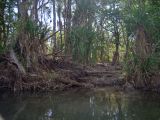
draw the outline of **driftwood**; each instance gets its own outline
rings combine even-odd
[[[111,75],[109,74],[113,75],[111,74],[117,74],[119,72],[115,71],[86,71],[87,75],[94,75],[92,76],[97,75],[101,75],[106,74]]]

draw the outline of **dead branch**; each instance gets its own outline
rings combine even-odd
[[[49,1],[41,5],[38,9],[39,10],[49,3]]]
[[[55,32],[48,37],[43,40],[46,41],[52,37],[57,33],[61,30],[59,30]]]

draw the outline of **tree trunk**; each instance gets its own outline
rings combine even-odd
[[[6,28],[5,21],[5,19],[4,15],[5,17],[5,12],[6,0],[1,0],[0,3],[0,45],[1,43],[4,47],[5,46],[6,40],[5,41],[6,37],[6,30],[5,32]]]
[[[119,35],[118,28],[115,33],[115,43],[116,51],[114,53],[112,61],[112,65],[118,64],[119,62],[119,47],[120,43],[119,39]]]
[[[28,15],[28,0],[22,0],[22,2],[20,4],[20,10],[19,8],[20,12],[19,10],[20,16],[20,20],[23,21],[23,25],[21,22],[21,31],[19,31],[18,39],[19,39],[20,46],[21,50],[21,55],[22,53],[25,57],[27,69],[30,69],[31,67],[31,62],[30,49],[29,40],[26,29],[26,25],[28,18],[29,20]]]
[[[17,58],[15,53],[13,49],[11,49],[10,52],[10,56],[13,61],[17,66],[19,71],[23,74],[26,74],[26,72],[24,68]]]
[[[55,9],[56,6],[55,2],[57,1],[53,0],[53,33],[57,32],[56,31],[56,7]],[[53,37],[53,42],[54,44],[53,51],[57,50],[56,49],[57,44],[56,43],[56,33]]]
[[[18,20],[20,17],[20,1],[18,0],[16,0],[16,2],[18,10]]]
[[[128,57],[129,53],[129,46],[130,46],[129,42],[129,38],[127,36],[126,42],[126,46],[125,57],[124,55],[125,59],[128,59],[129,55]]]
[[[31,14],[32,18],[35,22],[36,24],[38,21],[38,7],[37,9],[38,4],[38,0],[33,0],[33,6]]]
[[[59,20],[58,21],[60,34],[60,47],[61,51],[63,47],[62,43],[63,45],[62,40],[63,40],[62,37],[62,27],[61,14],[61,9],[62,9],[60,5],[58,5],[58,12],[57,10],[58,14],[58,18]]]
[[[152,49],[151,51],[151,46],[149,40],[150,38],[146,35],[148,35],[145,30],[143,26],[140,25],[137,27],[136,34],[135,49],[135,53],[137,56],[139,60],[139,61],[138,65],[139,64],[143,65],[145,60],[151,55]],[[145,85],[149,85],[146,82],[146,78],[145,80],[144,75],[147,73],[144,73],[140,67],[137,67],[137,63],[135,65],[137,69],[135,75],[136,79],[135,77],[135,86],[139,88],[140,87],[144,87]]]
[[[66,13],[67,11],[66,22],[66,34],[65,39],[66,37],[65,44],[65,50],[67,55],[71,55],[72,50],[71,49],[71,43],[70,38],[71,24],[71,16],[72,18],[71,13],[71,4],[72,0],[68,0],[67,3],[67,8]]]
[[[136,47],[135,51],[136,55],[142,60],[146,59],[151,53],[151,46],[148,39],[150,37],[148,37],[146,32],[145,31],[143,26],[138,26],[136,33],[136,38],[135,49]]]
[[[120,42],[120,38],[119,25],[118,27],[119,19],[117,15],[114,20],[113,18],[114,30],[115,41],[115,45],[116,51],[114,53],[112,61],[112,65],[118,64],[119,62],[119,48]],[[116,6],[117,5],[113,4],[113,9],[116,10]]]

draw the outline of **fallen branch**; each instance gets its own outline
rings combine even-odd
[[[65,57],[63,58],[67,57],[71,57],[71,55],[57,55],[54,57]]]
[[[63,51],[64,50],[60,50],[56,52],[55,52],[45,55],[46,56],[55,56]]]
[[[61,30],[59,30],[55,32],[48,37],[43,40],[46,41],[52,37],[57,33]]]

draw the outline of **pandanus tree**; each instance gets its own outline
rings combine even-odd
[[[154,6],[155,1],[153,0],[154,1],[142,0],[144,1],[138,0],[134,1],[130,0],[132,1],[126,1],[125,4],[126,7],[123,9],[128,9],[124,11],[124,20],[127,32],[127,35],[128,39],[133,38],[134,40],[134,46],[132,43],[131,51],[131,55],[130,55],[128,64],[132,64],[127,70],[130,76],[132,76],[134,80],[134,85],[137,87],[142,87],[147,86],[151,84],[151,79],[152,73],[158,69],[157,65],[159,64],[159,58],[155,51],[155,50],[159,45],[154,40],[159,41],[158,35],[154,35],[160,32],[156,31],[158,30],[158,25],[156,21],[158,20],[158,7],[157,7],[159,2],[156,2],[156,6]]]
[[[92,53],[92,49],[94,49],[94,42],[96,38],[95,36],[95,32],[93,26],[92,26],[94,21],[95,13],[96,8],[94,7],[96,6],[95,1],[87,0],[88,1],[82,0],[77,0],[75,4],[76,4],[76,6],[73,17],[72,22],[72,26],[71,39],[72,51],[73,59],[80,62],[84,63],[88,63],[94,55]]]
[[[27,0],[17,1],[18,15],[18,16],[15,29],[16,31],[16,42],[15,46],[17,53],[18,54],[23,57],[19,58],[25,63],[22,63],[26,66],[27,70],[31,70],[29,69],[32,68],[33,64],[36,65],[34,64],[38,63],[38,57],[42,55],[44,51],[45,41],[46,43],[45,38],[48,32],[48,31],[45,26],[39,18],[39,14],[42,8],[43,10],[46,4],[44,3],[39,3],[41,2],[36,0],[30,1]],[[46,11],[46,8],[45,9]]]

